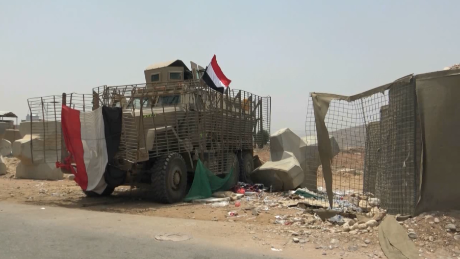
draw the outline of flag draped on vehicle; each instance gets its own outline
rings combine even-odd
[[[216,55],[214,55],[209,65],[208,65],[202,78],[207,85],[215,90],[220,92],[222,93],[224,92],[224,88],[229,86],[231,82],[231,80],[226,77],[219,66],[216,59]]]
[[[109,161],[111,161],[117,150],[119,145],[119,137],[118,133],[121,133],[121,123],[114,124],[110,122],[121,117],[121,108],[102,107],[90,112],[82,112],[63,105],[61,115],[62,132],[67,150],[71,156],[65,159],[65,164],[56,163],[58,167],[64,167],[69,169],[75,176],[75,180],[84,191],[92,191],[101,194],[107,186],[104,176]],[[76,168],[71,164],[74,163]]]

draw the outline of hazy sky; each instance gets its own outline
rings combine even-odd
[[[458,28],[460,1],[266,1],[133,1],[22,1],[0,0],[0,110],[11,110],[24,119],[28,111],[26,98],[50,95],[58,95],[64,92],[91,93],[91,88],[102,85],[117,85],[144,82],[143,71],[149,64],[181,58],[187,65],[192,60],[205,67],[215,53],[223,72],[232,80],[231,87],[246,90],[259,95],[270,95],[272,99],[272,132],[286,126],[303,136],[308,96],[310,92],[328,92],[350,95],[387,83],[408,74],[433,71],[460,62],[460,29]]]

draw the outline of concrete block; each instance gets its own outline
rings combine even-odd
[[[267,162],[258,168],[253,171],[250,175],[252,181],[256,183],[261,183],[267,186],[272,186],[272,191],[282,191],[291,190],[297,188],[303,182],[304,178],[304,173],[298,161],[292,152],[283,152],[283,154],[278,154],[280,159],[279,161],[271,161]]]
[[[6,129],[8,129],[9,126],[8,123],[2,122],[0,122],[0,140],[4,138],[5,133]]]
[[[312,191],[317,192],[317,171],[320,165],[321,165],[321,161],[319,156],[318,147],[316,136],[311,136],[303,138],[307,145],[301,148],[303,154],[305,154],[306,158],[307,169],[305,171],[305,176],[304,181],[301,186],[302,188],[306,188]],[[330,137],[331,146],[332,152],[332,158],[336,156],[340,152],[340,148],[338,143],[334,137]]]
[[[32,122],[22,122],[19,126],[19,131],[21,138],[23,138],[27,135],[31,134],[44,136],[53,138],[56,134],[60,136],[61,132],[61,126],[60,122],[50,121],[36,121]]]
[[[19,132],[19,129],[6,129],[5,133],[4,134],[4,138],[12,143],[17,140],[22,138]]]
[[[12,151],[12,147],[11,142],[5,139],[1,140],[0,141],[0,155],[5,156],[7,156],[11,155]]]
[[[61,127],[60,122],[24,122],[19,125],[19,133],[24,137],[13,142],[12,149],[12,154],[21,160],[16,169],[16,178],[44,180],[58,180],[63,179],[63,174],[61,170],[56,168],[55,163],[56,161],[60,161],[61,135]]]
[[[21,162],[28,165],[32,165],[33,164],[32,157],[34,158],[34,160],[38,162],[39,160],[38,154],[36,154],[37,156],[32,156],[32,147],[31,142],[34,141],[38,144],[39,140],[38,141],[37,136],[33,137],[31,135],[27,135],[22,139],[16,140],[13,144],[12,149],[12,153],[14,157],[16,157],[21,160]]]
[[[0,175],[5,175],[7,172],[7,168],[3,158],[4,157],[0,155]]]
[[[284,128],[274,133],[270,138],[271,160],[274,161],[278,161],[283,158],[284,152],[290,152],[297,160],[304,174],[303,180],[300,187],[307,188],[312,191],[317,191],[317,171],[321,163],[318,151],[316,136],[309,136],[302,138],[299,137],[288,128]],[[333,157],[339,153],[340,149],[338,144],[334,137],[330,137]]]
[[[44,163],[28,165],[25,164],[21,161],[16,168],[16,178],[23,179],[47,180],[63,180],[63,174],[60,169],[56,168],[55,163]]]
[[[270,143],[271,161],[277,161],[282,160],[285,153],[283,152],[288,152],[292,153],[297,160],[302,170],[306,171],[306,158],[305,153],[302,153],[302,148],[306,146],[306,143],[299,137],[288,128],[284,128],[279,130],[270,136]]]

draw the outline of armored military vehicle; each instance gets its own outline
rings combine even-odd
[[[228,88],[222,93],[207,86],[202,77],[205,70],[191,61],[191,70],[180,60],[151,65],[144,72],[146,82],[141,84],[114,86],[105,86],[94,88],[92,95],[92,110],[102,107],[121,107],[121,120],[116,125],[121,131],[116,153],[107,166],[103,176],[107,185],[104,192],[84,191],[89,196],[109,196],[118,185],[150,185],[157,201],[164,203],[173,203],[183,200],[187,191],[187,184],[193,180],[193,174],[199,160],[215,175],[225,177],[232,171],[230,180],[233,185],[240,181],[249,182],[248,174],[254,170],[253,149],[264,144],[258,138],[269,131],[271,97],[261,97],[245,91]],[[63,95],[62,104],[73,109],[79,109],[83,112],[88,111],[88,97],[70,94],[67,98]],[[40,98],[36,105],[29,103],[30,108],[37,106],[46,116],[49,107],[54,107],[54,113],[47,118],[58,118],[60,111],[56,111],[56,101],[50,106]],[[61,161],[69,155],[64,152],[56,160]],[[61,151],[66,151],[66,147],[61,147]]]

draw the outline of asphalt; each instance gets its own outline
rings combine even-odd
[[[123,258],[191,258],[196,259],[219,258],[285,258],[286,254],[273,252],[268,249],[255,246],[248,237],[238,238],[238,234],[232,234],[231,229],[222,222],[210,222],[194,220],[164,218],[91,211],[56,207],[44,207],[7,203],[0,203],[0,259],[13,259],[31,258],[35,259],[70,258],[90,258],[99,259],[108,258],[112,259]],[[191,240],[177,242],[156,240],[155,235],[174,233],[189,235]]]

